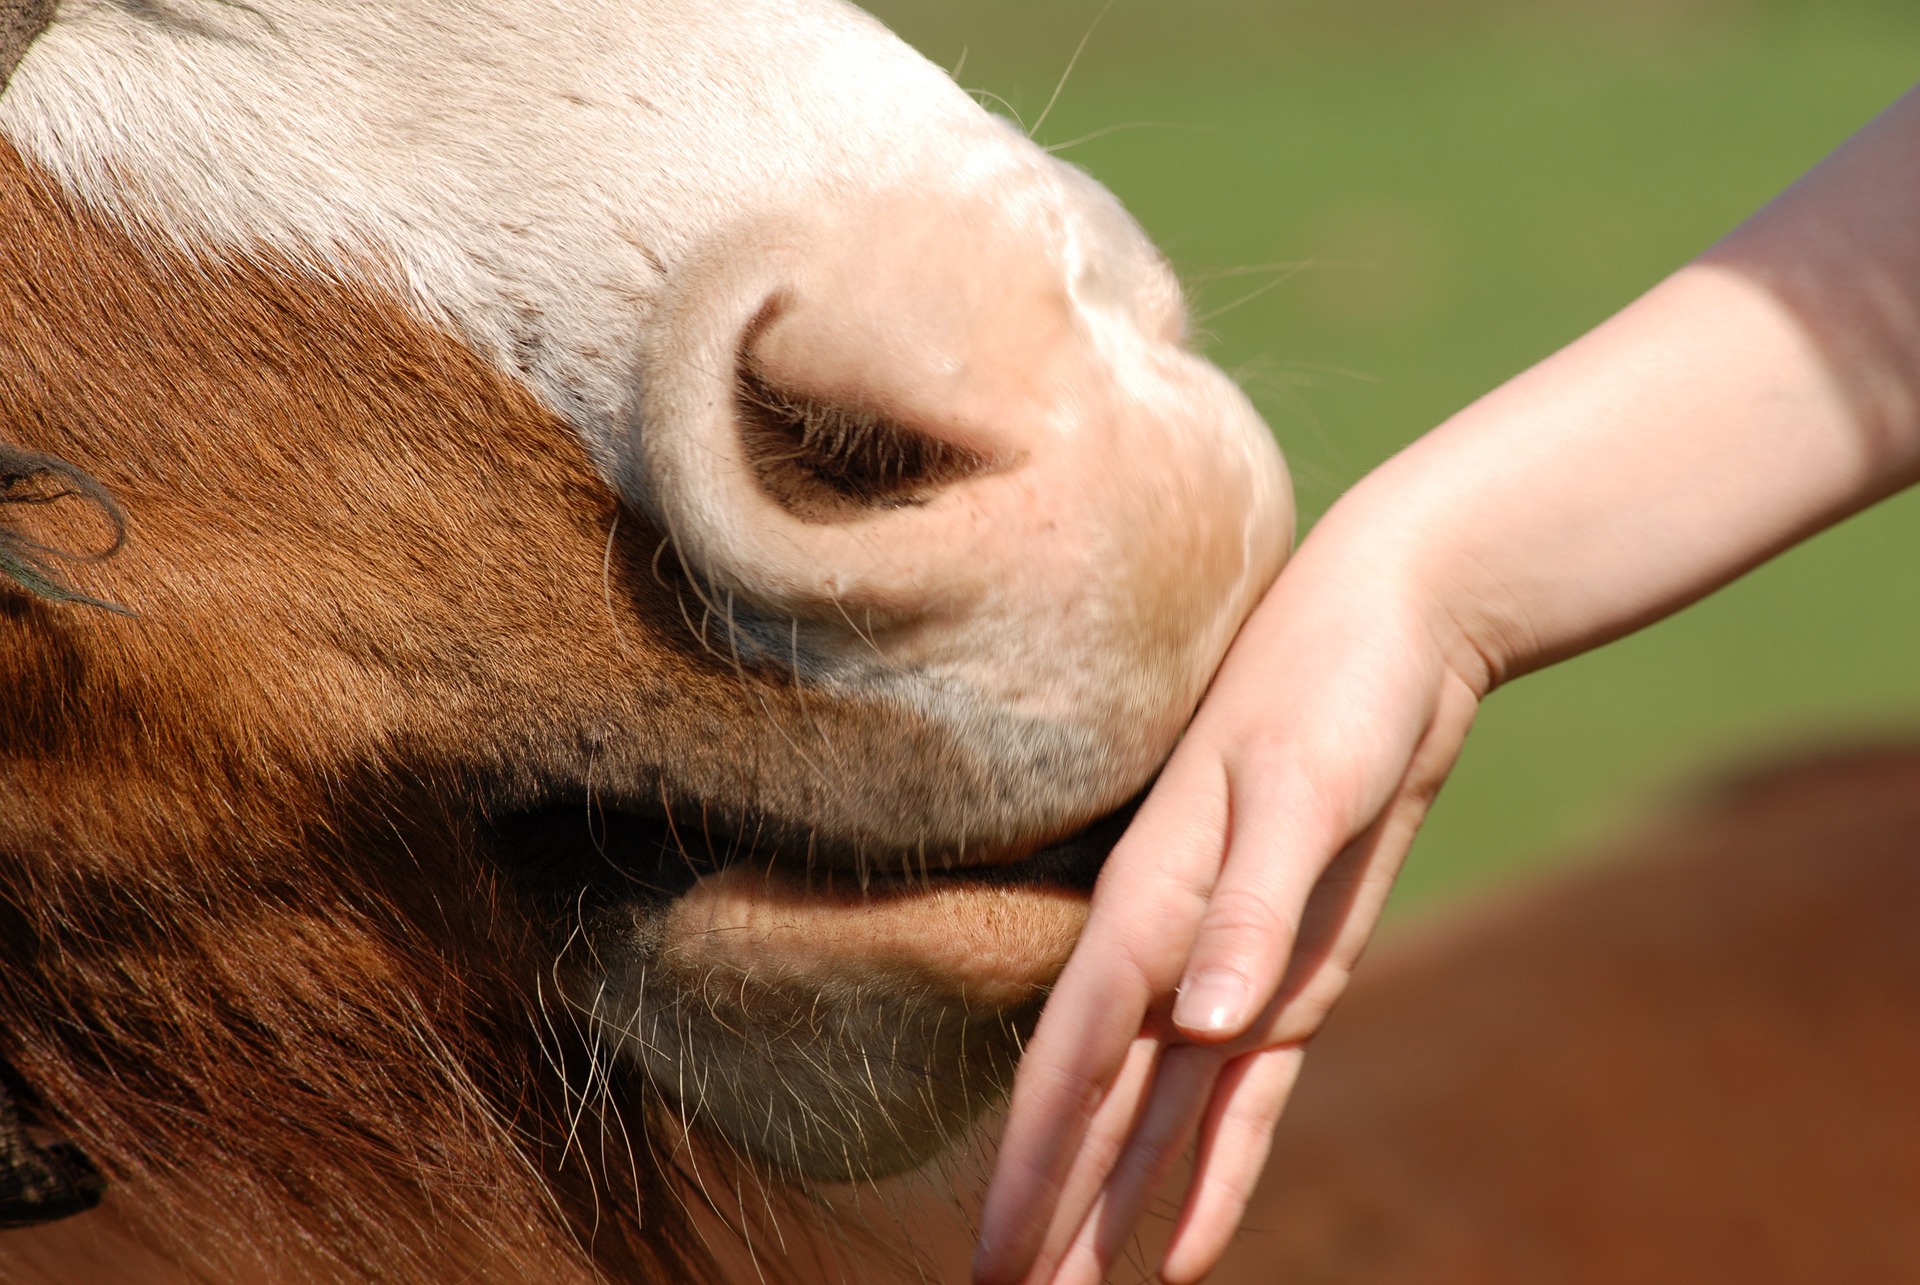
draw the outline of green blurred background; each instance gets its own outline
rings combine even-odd
[[[982,97],[1116,190],[1191,284],[1208,353],[1242,379],[1288,452],[1307,523],[1377,462],[1470,400],[1587,329],[1717,238],[1920,78],[1920,0],[1113,0],[1102,16],[1102,0],[879,0],[868,7]],[[1403,913],[1565,858],[1684,783],[1805,746],[1920,729],[1920,494],[1909,494],[1842,525],[1667,623],[1494,695],[1412,856],[1396,909]],[[1084,36],[1085,50],[1050,110],[1056,84]]]

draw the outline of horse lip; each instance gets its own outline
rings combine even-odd
[[[850,884],[863,893],[894,895],[959,883],[993,886],[1046,888],[1090,893],[1106,860],[1132,820],[1145,796],[1144,789],[1128,802],[1069,835],[1012,860],[949,861],[940,863],[924,861],[913,854],[898,854],[887,860],[868,859],[854,864],[814,864],[778,851],[771,854],[742,853],[741,862],[751,861],[776,878],[803,882],[824,892],[846,891]]]
[[[773,843],[728,829],[678,823],[661,811],[622,808],[602,800],[591,806],[565,804],[495,817],[490,824],[500,861],[510,870],[564,893],[567,888],[600,885],[621,899],[670,900],[684,893],[699,879],[737,865],[758,865],[779,878],[821,888],[900,893],[917,886],[962,881],[985,885],[1046,887],[1090,893],[1107,857],[1137,811],[1145,792],[1077,831],[1013,860],[931,862],[911,853],[822,860],[806,845]]]
[[[744,860],[700,878],[661,910],[651,931],[663,958],[694,975],[781,977],[829,987],[853,973],[871,980],[887,978],[970,1013],[1010,1013],[1036,1004],[1065,966],[1089,914],[1090,895],[1103,863],[1132,817],[1131,805],[1107,816],[1077,834],[1017,860],[936,870],[908,869],[859,873],[772,860]]]
[[[928,880],[955,879],[998,885],[1042,885],[1090,891],[1106,860],[1135,815],[1144,797],[1144,790],[1131,800],[1070,836],[1036,850],[1029,856],[1010,862],[958,865],[927,873]]]

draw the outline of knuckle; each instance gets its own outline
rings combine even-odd
[[[1220,889],[1211,901],[1203,926],[1203,935],[1251,939],[1258,941],[1278,940],[1291,935],[1292,917],[1284,915],[1268,895],[1254,889],[1234,886]]]
[[[1371,756],[1357,751],[1343,737],[1324,744],[1302,744],[1297,728],[1263,728],[1242,752],[1252,771],[1284,793],[1288,812],[1306,829],[1313,832],[1341,829],[1349,825],[1365,792],[1363,765]]]
[[[1105,1099],[1111,1083],[1110,1077],[1069,1065],[1051,1064],[1043,1068],[1049,1113],[1053,1119],[1089,1120],[1094,1116]]]
[[[1107,989],[1112,992],[1126,986],[1147,995],[1156,995],[1170,987],[1178,976],[1184,944],[1176,934],[1153,930],[1149,925],[1141,925],[1138,929],[1115,934],[1101,966],[1108,971]]]

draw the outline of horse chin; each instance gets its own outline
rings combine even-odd
[[[912,1168],[944,1150],[1006,1089],[1020,1048],[1085,922],[1092,883],[1125,818],[1117,814],[1080,835],[1018,861],[953,869],[808,870],[780,860],[739,862],[703,875],[671,899],[641,898],[602,914],[595,932],[594,967],[582,971],[573,996],[600,1035],[641,1069],[693,1126],[791,1177],[829,1182],[878,1177]]]

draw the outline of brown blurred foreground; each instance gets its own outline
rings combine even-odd
[[[1220,1281],[1602,1284],[1920,1281],[1920,749],[1841,755],[1741,780],[1633,842],[1631,864],[1603,869],[1441,927],[1372,961],[1311,1057],[1238,1260]]]
[[[1839,754],[1744,778],[1701,800],[1577,877],[1431,924],[1371,957],[1312,1055],[1246,1228],[1217,1280],[1222,1285],[1663,1285],[1920,1281],[1920,747]],[[964,1281],[969,1243],[949,1214],[924,1206],[895,1214],[924,1254],[919,1269],[853,1267],[846,1279]],[[1142,1243],[1138,1265],[1115,1272],[1115,1282],[1145,1280],[1157,1246]]]

